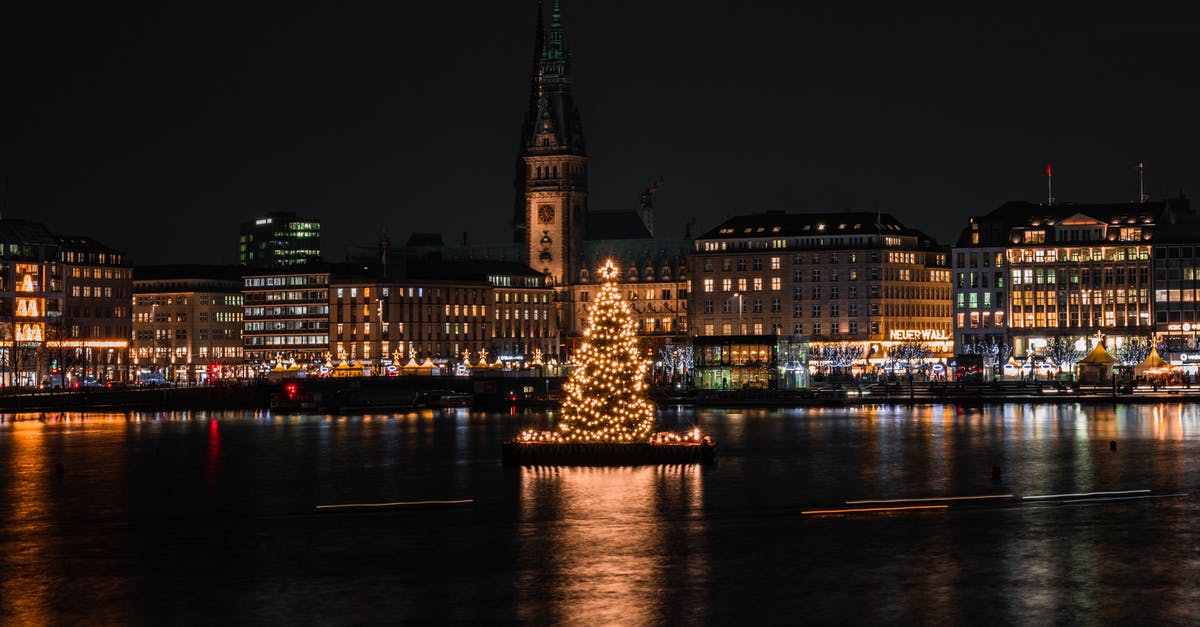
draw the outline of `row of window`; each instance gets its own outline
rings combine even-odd
[[[130,279],[132,276],[132,270],[127,268],[97,267],[73,267],[69,269],[71,278],[89,278],[94,279],[117,280]]]
[[[188,346],[169,347],[171,346],[150,347],[144,346],[134,349],[134,354],[141,359],[151,360],[155,348],[157,348],[157,358],[162,359],[169,359],[173,352],[177,359],[181,360],[185,364],[191,363],[188,353]],[[211,358],[242,358],[242,352],[241,345],[231,346],[214,346],[202,345],[196,347],[196,358],[201,361]]]
[[[244,282],[245,287],[249,288],[264,287],[298,286],[321,285],[328,285],[328,276],[319,274],[317,275],[296,275],[253,277],[247,277]]]
[[[990,312],[984,311],[982,312],[971,312],[968,314],[960,313],[956,314],[956,328],[962,329],[965,328],[978,329],[1001,328],[1005,326],[1004,322],[1006,313],[1002,311]]]
[[[1081,305],[1148,304],[1149,294],[1149,289],[1118,289],[1114,290],[1088,290],[1065,292],[1058,292],[1050,290],[1045,290],[1025,292],[1014,292],[1011,296],[1011,304],[1015,307],[1038,305],[1039,306],[1074,306]]]
[[[838,264],[844,258],[847,263],[853,264],[859,261],[860,256],[865,257],[867,262],[877,264],[883,259],[880,251],[870,251],[862,254],[857,252],[807,253],[795,253],[792,258],[792,264],[797,265],[809,263],[818,265],[827,264]],[[747,258],[719,257],[721,271],[759,271],[765,268],[778,271],[781,267],[781,257],[773,256],[766,259],[766,265],[761,257]],[[888,263],[917,265],[926,263],[925,255],[921,253],[897,251],[888,251],[886,257]],[[718,259],[707,257],[701,260],[703,272],[714,272]],[[945,261],[944,254],[938,253],[934,255],[936,265],[944,265]],[[999,260],[1000,253],[996,253]]]
[[[1107,247],[1048,249],[1007,249],[1006,258],[1009,264],[1025,263],[1088,262],[1150,260],[1150,247]]]
[[[750,291],[763,291],[764,287],[764,277],[755,277],[751,279],[743,278],[737,279],[737,291],[741,292]],[[778,291],[782,289],[782,277],[769,277],[771,291]],[[727,292],[733,291],[733,279],[726,278],[721,281],[721,292]],[[714,291],[714,279],[703,279],[703,292],[710,293]]]
[[[73,297],[102,297],[109,298],[113,297],[113,288],[110,286],[96,286],[86,285],[82,286],[76,285],[72,285],[70,295]],[[120,290],[118,290],[118,295],[120,294]]]
[[[252,317],[301,316],[318,317],[327,317],[329,313],[329,309],[328,305],[297,305],[295,306],[251,307],[245,308],[245,317]]]
[[[169,305],[187,305],[191,299],[185,295],[144,295],[134,297],[134,304],[138,306]],[[243,297],[239,294],[229,294],[227,295],[199,296],[198,304],[202,306],[213,305],[223,305],[231,307],[239,307],[243,305]]]
[[[853,336],[859,333],[858,323],[852,320],[843,327],[840,321],[826,324],[820,322],[812,323],[809,328],[813,336],[823,336],[826,329],[833,336],[841,335],[844,327],[846,334]],[[720,325],[721,335],[763,335],[765,328],[763,322],[754,321],[736,324],[727,322]],[[703,323],[704,335],[710,336],[714,335],[717,329],[716,325],[710,321]],[[795,323],[792,328],[792,333],[799,335],[804,333],[805,329],[803,323]],[[869,322],[870,335],[878,335],[880,327],[879,322]],[[774,333],[782,333],[784,328],[782,324],[774,324],[770,330]]]
[[[329,342],[329,335],[287,335],[285,336],[273,336],[251,337],[244,338],[244,344],[248,346],[327,346]]]
[[[1069,312],[1059,312],[1056,316],[1053,312],[1013,313],[1009,324],[1014,328],[1071,327],[1075,328],[1110,327],[1151,327],[1149,312],[1116,312],[1109,310],[1101,312],[1091,309]]]
[[[1115,268],[1110,267],[1102,269],[1053,268],[1034,268],[1012,269],[1012,285],[1036,285],[1045,284],[1066,286],[1077,285],[1147,285],[1149,281],[1149,267],[1131,268]]]

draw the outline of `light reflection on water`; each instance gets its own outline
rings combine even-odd
[[[708,577],[701,469],[697,465],[627,468],[521,468],[518,606],[522,623],[606,624],[653,624],[683,615],[703,615],[705,598],[697,592],[705,587]]]
[[[17,424],[9,429],[11,444],[4,457],[6,484],[4,488],[11,496],[3,502],[10,505],[0,510],[0,537],[13,538],[4,542],[0,557],[0,599],[8,599],[0,602],[8,606],[0,617],[10,614],[20,618],[22,623],[32,625],[45,625],[50,623],[49,617],[48,588],[43,585],[30,586],[31,581],[38,583],[46,564],[50,561],[47,528],[51,519],[49,499],[45,496],[50,475],[42,427],[33,423]]]
[[[1200,531],[1200,411],[1191,403],[1136,406],[1012,405],[982,409],[946,406],[668,412],[665,419],[700,424],[721,446],[719,467],[502,469],[499,443],[546,417],[456,411],[354,416],[194,413],[27,415],[28,421],[0,423],[0,624],[208,622],[518,622],[578,624],[742,621],[748,616],[771,616],[776,622],[1049,624],[1067,622],[1185,624],[1200,615]],[[1188,494],[1184,498],[1074,504],[1004,502],[927,514],[803,517],[801,509],[845,504],[845,500],[1000,494],[1032,495],[1136,489]],[[315,515],[315,504],[473,498],[471,506]]]

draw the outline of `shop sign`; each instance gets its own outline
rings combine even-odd
[[[894,329],[890,331],[889,339],[893,341],[908,341],[912,340],[935,341],[951,341],[951,336],[949,332],[932,329]]]

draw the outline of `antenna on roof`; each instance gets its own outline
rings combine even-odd
[[[1045,170],[1047,181],[1047,205],[1052,206],[1054,202],[1054,199],[1052,191],[1052,166],[1048,163]]]
[[[1144,162],[1139,161],[1134,168],[1138,172],[1139,186],[1139,203],[1145,203],[1150,199],[1144,190]]]

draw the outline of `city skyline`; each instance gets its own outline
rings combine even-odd
[[[699,233],[731,216],[765,210],[824,211],[880,209],[951,244],[965,220],[1012,199],[1045,200],[1044,164],[1055,163],[1055,195],[1063,202],[1137,199],[1137,162],[1146,162],[1146,191],[1153,199],[1194,190],[1200,159],[1186,144],[1198,129],[1187,111],[1199,88],[1181,74],[1196,16],[1158,8],[1135,12],[1096,8],[1082,16],[1063,10],[1006,6],[1003,13],[979,16],[895,8],[858,9],[781,7],[755,12],[684,10],[674,3],[566,3],[563,7],[579,105],[589,140],[592,210],[633,208],[646,185],[665,177],[654,206],[663,234],[679,233],[694,216]],[[505,242],[511,216],[512,168],[525,104],[535,2],[513,4],[354,9],[334,14],[299,5],[283,15],[253,5],[219,16],[166,7],[150,14],[30,14],[12,80],[19,98],[4,105],[17,127],[0,176],[8,181],[3,217],[42,221],[58,232],[86,233],[124,251],[136,263],[235,262],[238,223],[270,211],[292,211],[324,220],[324,254],[337,260],[349,244],[372,242],[385,226],[397,241],[414,231],[436,231],[454,243],[466,228],[469,240]],[[152,237],[163,227],[190,237]]]

